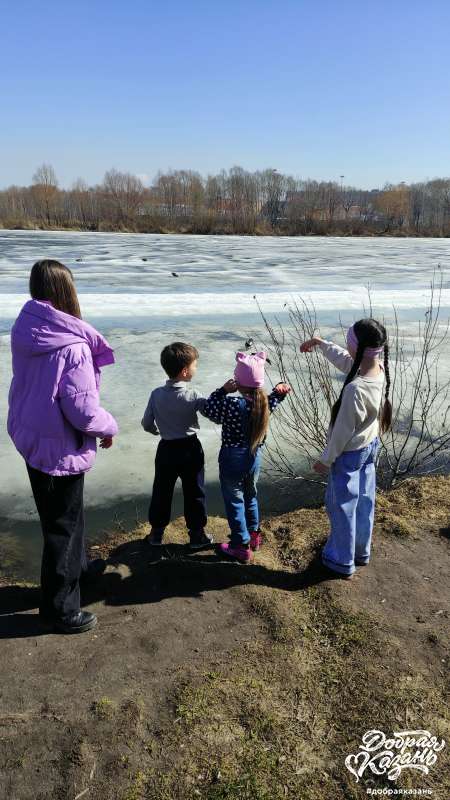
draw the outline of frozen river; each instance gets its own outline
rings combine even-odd
[[[102,371],[102,402],[117,417],[121,431],[112,450],[99,453],[97,464],[86,480],[89,534],[94,539],[115,519],[129,523],[132,514],[144,518],[153,475],[152,466],[157,440],[141,430],[140,421],[150,390],[165,379],[159,364],[159,352],[166,343],[181,339],[196,344],[201,356],[195,386],[207,394],[232,375],[235,352],[251,334],[259,346],[265,341],[254,295],[267,313],[282,316],[285,302],[297,296],[314,301],[323,336],[334,333],[341,319],[345,324],[360,317],[370,284],[374,312],[388,317],[395,303],[405,329],[415,325],[425,311],[433,269],[440,264],[447,276],[450,263],[450,240],[439,239],[220,237],[0,231],[0,414],[2,422],[0,437],[0,573],[3,563],[27,565],[34,574],[40,546],[33,505],[23,462],[6,435],[7,394],[10,380],[9,330],[26,297],[29,271],[35,260],[50,256],[68,265],[74,272],[84,318],[98,328],[115,348],[117,364]],[[217,489],[216,458],[220,440],[220,429],[203,420],[201,437],[207,454],[212,513],[222,512]],[[295,502],[291,488],[277,494],[279,509]],[[450,308],[450,284],[446,279],[443,297],[444,317]]]

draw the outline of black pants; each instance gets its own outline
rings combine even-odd
[[[160,441],[157,450],[155,462],[155,475],[152,495],[149,511],[149,521],[153,528],[165,528],[170,521],[173,495],[174,489],[177,479],[181,478],[184,500],[184,514],[188,531],[201,531],[206,525],[207,521],[204,485],[204,454],[202,446],[197,436],[193,435],[182,439]]]
[[[67,476],[52,476],[35,469],[26,464],[35,501],[39,515],[44,539],[41,573],[41,582],[42,596],[40,612],[47,616],[60,618],[80,610],[80,595],[79,580],[82,569],[86,567],[86,559],[84,541],[84,512],[83,501],[84,473]]]

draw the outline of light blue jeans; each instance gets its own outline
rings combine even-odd
[[[257,481],[259,476],[261,461],[261,448],[257,449],[256,453],[252,454],[249,448],[222,446],[219,455],[219,475],[230,532],[230,542],[232,546],[245,545],[250,541],[250,532],[259,530],[259,511],[257,497]]]
[[[336,460],[331,467],[327,486],[325,502],[331,528],[330,534],[322,553],[322,560],[325,565],[335,571],[344,574],[352,574],[355,570],[355,560],[361,565],[369,562],[375,507],[376,473],[376,461],[380,443],[377,437],[368,446],[359,450],[344,452]]]

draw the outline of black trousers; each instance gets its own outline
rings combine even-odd
[[[155,462],[155,475],[149,513],[149,521],[153,528],[164,528],[170,523],[172,501],[174,489],[177,479],[181,478],[184,500],[184,512],[187,528],[191,531],[201,531],[206,526],[207,520],[204,486],[204,454],[202,446],[197,436],[193,435],[182,439],[160,441],[157,450]]]
[[[84,508],[83,503],[84,473],[66,476],[52,476],[35,469],[26,464],[36,505],[40,519],[44,541],[41,572],[41,582],[42,596],[40,612],[46,616],[60,618],[76,612],[80,610],[80,595],[79,580],[82,569],[86,567],[86,560],[84,540]]]

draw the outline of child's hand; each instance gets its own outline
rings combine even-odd
[[[229,393],[234,393],[237,389],[236,383],[234,379],[229,379],[222,387],[224,391],[228,394]]]
[[[290,393],[291,392],[291,388],[289,384],[285,383],[280,383],[275,386],[275,390],[278,394],[282,395],[286,395]]]
[[[304,353],[306,352],[310,352],[324,340],[319,337],[314,337],[304,342],[300,345],[300,352]]]
[[[105,449],[109,449],[113,444],[113,437],[107,436],[109,437],[102,437],[100,440],[100,448]]]
[[[326,465],[319,461],[318,461],[313,464],[313,470],[319,474],[323,476],[327,476],[328,474],[329,469]]]

